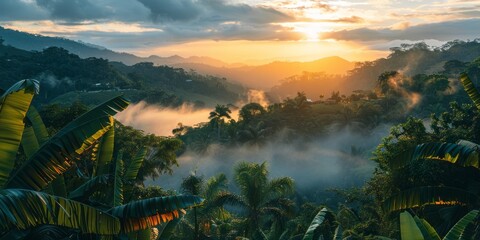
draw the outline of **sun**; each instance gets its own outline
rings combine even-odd
[[[320,31],[319,29],[312,27],[307,27],[305,28],[298,28],[297,30],[305,36],[305,40],[308,41],[315,42],[319,41]]]

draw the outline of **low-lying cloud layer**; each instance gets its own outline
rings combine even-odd
[[[308,190],[313,188],[319,190],[332,187],[350,187],[360,185],[371,176],[375,164],[369,160],[369,154],[359,155],[352,154],[352,148],[359,149],[365,153],[370,153],[388,131],[388,126],[383,126],[376,129],[370,135],[362,135],[349,130],[348,128],[333,132],[326,136],[312,141],[303,141],[297,140],[292,142],[286,141],[280,133],[273,141],[261,146],[251,146],[225,147],[217,145],[211,145],[205,154],[200,154],[188,151],[178,158],[179,167],[174,169],[173,175],[162,175],[157,180],[148,182],[148,184],[157,184],[165,188],[171,188],[178,189],[181,183],[181,179],[186,177],[193,172],[207,178],[225,172],[233,186],[232,172],[235,165],[242,161],[261,163],[267,162],[271,177],[291,177],[295,180],[297,191]]]
[[[130,105],[127,109],[117,114],[115,118],[123,124],[139,129],[143,130],[148,133],[153,133],[162,136],[172,136],[172,130],[177,127],[179,123],[190,126],[203,122],[209,121],[208,120],[209,113],[213,110],[209,109],[196,109],[189,105],[184,105],[178,108],[165,108],[154,105],[148,105],[144,102]]]

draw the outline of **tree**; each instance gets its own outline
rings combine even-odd
[[[239,207],[245,210],[244,230],[243,231],[244,236],[257,239],[262,233],[262,226],[266,216],[273,216],[279,220],[291,213],[293,205],[291,201],[285,198],[285,197],[294,192],[293,179],[286,177],[269,180],[267,167],[266,163],[259,164],[242,162],[235,166],[234,173],[234,179],[237,186],[240,190],[240,195],[229,192],[221,192],[215,201],[215,205],[222,206],[227,204]],[[281,229],[276,229],[272,231],[278,231]]]
[[[183,192],[187,194],[195,195],[199,195],[202,192],[203,178],[192,174],[186,178],[183,179],[181,186]],[[195,226],[194,239],[198,239],[199,237],[199,229],[197,213],[197,208],[193,208],[194,214],[194,222]]]
[[[214,110],[215,111],[210,112],[210,113],[209,117],[211,126],[214,126],[217,130],[217,139],[220,140],[221,132],[221,126],[225,124],[225,119],[231,119],[231,111],[228,106],[224,105],[221,105],[217,104]]]
[[[257,103],[249,103],[245,105],[240,109],[239,114],[240,120],[242,120],[246,123],[248,123],[253,118],[262,114],[266,113],[266,111],[264,108],[264,107]]]

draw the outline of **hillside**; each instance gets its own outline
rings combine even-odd
[[[356,63],[358,64],[344,76],[336,76],[314,71],[306,73],[298,74],[285,78],[278,84],[270,89],[269,94],[271,98],[277,101],[289,97],[295,96],[297,92],[305,92],[306,95],[313,100],[318,100],[320,95],[327,97],[331,96],[332,92],[340,91],[341,95],[347,95],[356,90],[370,90],[374,88],[377,83],[378,77],[383,73],[389,71],[396,71],[407,77],[412,77],[419,74],[428,74],[443,73],[446,71],[459,73],[460,69],[465,68],[468,63],[480,58],[480,41],[455,41],[449,42],[438,48],[431,47],[422,42],[415,44],[403,44],[399,47],[392,48],[389,56],[372,61]],[[477,80],[476,73],[471,72],[472,78]]]
[[[258,88],[266,90],[277,84],[279,80],[305,72],[324,72],[328,74],[344,74],[355,67],[353,63],[339,57],[329,57],[307,62],[274,62],[257,66],[250,66],[238,64],[229,64],[214,58],[202,56],[193,56],[186,58],[177,55],[166,57],[162,57],[154,55],[145,58],[136,56],[128,53],[119,53],[100,46],[57,37],[49,37],[36,34],[31,34],[0,27],[0,38],[3,38],[5,45],[9,45],[21,49],[31,51],[41,51],[46,48],[53,46],[64,48],[70,52],[75,54],[82,58],[94,57],[107,59],[111,61],[121,62],[127,65],[133,65],[142,62],[151,62],[157,65],[166,65],[187,69],[193,69],[202,74],[206,74],[221,77],[225,77],[235,82],[251,88]]]
[[[344,75],[350,70],[354,68],[355,64],[339,57],[328,57],[309,62],[273,62],[268,64],[256,66],[246,66],[234,68],[220,68],[209,66],[205,64],[188,64],[190,63],[176,64],[175,66],[187,69],[194,69],[200,73],[218,76],[223,76],[235,82],[249,87],[267,90],[276,85],[283,79],[294,75],[298,75],[304,72],[322,72],[333,75]]]
[[[51,47],[39,52],[31,52],[4,45],[0,42],[0,87],[5,89],[21,79],[34,78],[40,81],[41,95],[36,98],[36,102],[47,103],[53,100],[64,103],[78,99],[88,99],[91,104],[99,104],[106,94],[116,94],[127,93],[128,97],[134,101],[144,100],[148,102],[169,106],[177,106],[185,102],[190,102],[200,106],[213,106],[218,103],[234,103],[245,94],[245,88],[228,82],[225,79],[201,75],[194,72],[187,72],[181,69],[165,66],[155,66],[151,63],[139,63],[132,66],[92,57],[84,59],[61,48]],[[71,97],[61,97],[69,92]]]
[[[4,28],[0,26],[0,38],[4,39],[4,44],[28,51],[41,51],[46,48],[53,46],[63,48],[83,58],[94,57],[108,59],[111,61],[117,61],[129,65],[131,65],[142,62],[152,62],[157,65],[170,65],[182,63],[203,63],[218,67],[228,66],[228,64],[216,59],[205,57],[193,56],[188,58],[184,58],[179,56],[161,57],[153,55],[145,58],[136,56],[132,54],[116,52],[103,47],[87,43],[70,40],[65,38],[55,37],[51,37],[28,33]]]

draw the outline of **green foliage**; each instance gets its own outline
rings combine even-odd
[[[99,138],[113,126],[113,120],[112,115],[122,110],[128,106],[128,102],[121,97],[117,97],[102,104],[86,113],[66,126],[40,148],[27,162],[17,169],[8,182],[6,186],[12,188],[12,187],[39,190],[44,188],[59,175],[63,174],[73,163],[76,158],[85,151],[94,145]]]
[[[324,208],[320,211],[319,211],[308,228],[303,238],[303,240],[311,240],[320,238],[321,235],[322,237],[322,232],[317,231],[328,216],[332,214],[328,209]]]
[[[0,142],[2,143],[0,149],[0,188],[6,183],[15,164],[15,157],[22,138],[24,127],[23,119],[24,119],[28,110],[31,101],[32,101],[34,94],[38,93],[39,87],[38,81],[34,80],[23,80],[10,87],[0,98]]]
[[[400,215],[400,223],[401,235],[402,239],[414,239],[423,240],[424,238],[422,232],[415,221],[413,217],[407,212],[402,212]]]
[[[52,224],[77,229],[84,233],[93,233],[107,235],[114,235],[120,233],[120,223],[118,219],[113,216],[89,206],[63,198],[49,195],[44,193],[32,191],[15,189],[5,189],[0,191],[0,217],[2,220],[0,224],[0,232],[5,232],[11,229],[27,229],[44,224]]]
[[[159,197],[142,200],[134,201],[124,205],[112,208],[109,213],[119,218],[122,226],[122,232],[126,233],[134,231],[141,230],[156,226],[162,223],[178,218],[181,210],[201,204],[203,200],[199,197],[193,196],[169,196],[167,197]]]
[[[221,206],[228,204],[246,210],[245,229],[244,236],[251,237],[260,234],[262,220],[269,216],[273,216],[276,221],[278,221],[285,217],[290,215],[293,211],[293,205],[291,201],[284,198],[293,193],[294,188],[292,179],[288,177],[269,180],[267,166],[265,163],[260,164],[252,163],[242,162],[234,167],[234,180],[240,191],[239,195],[228,192],[223,192],[218,195],[214,201],[214,205]]]

